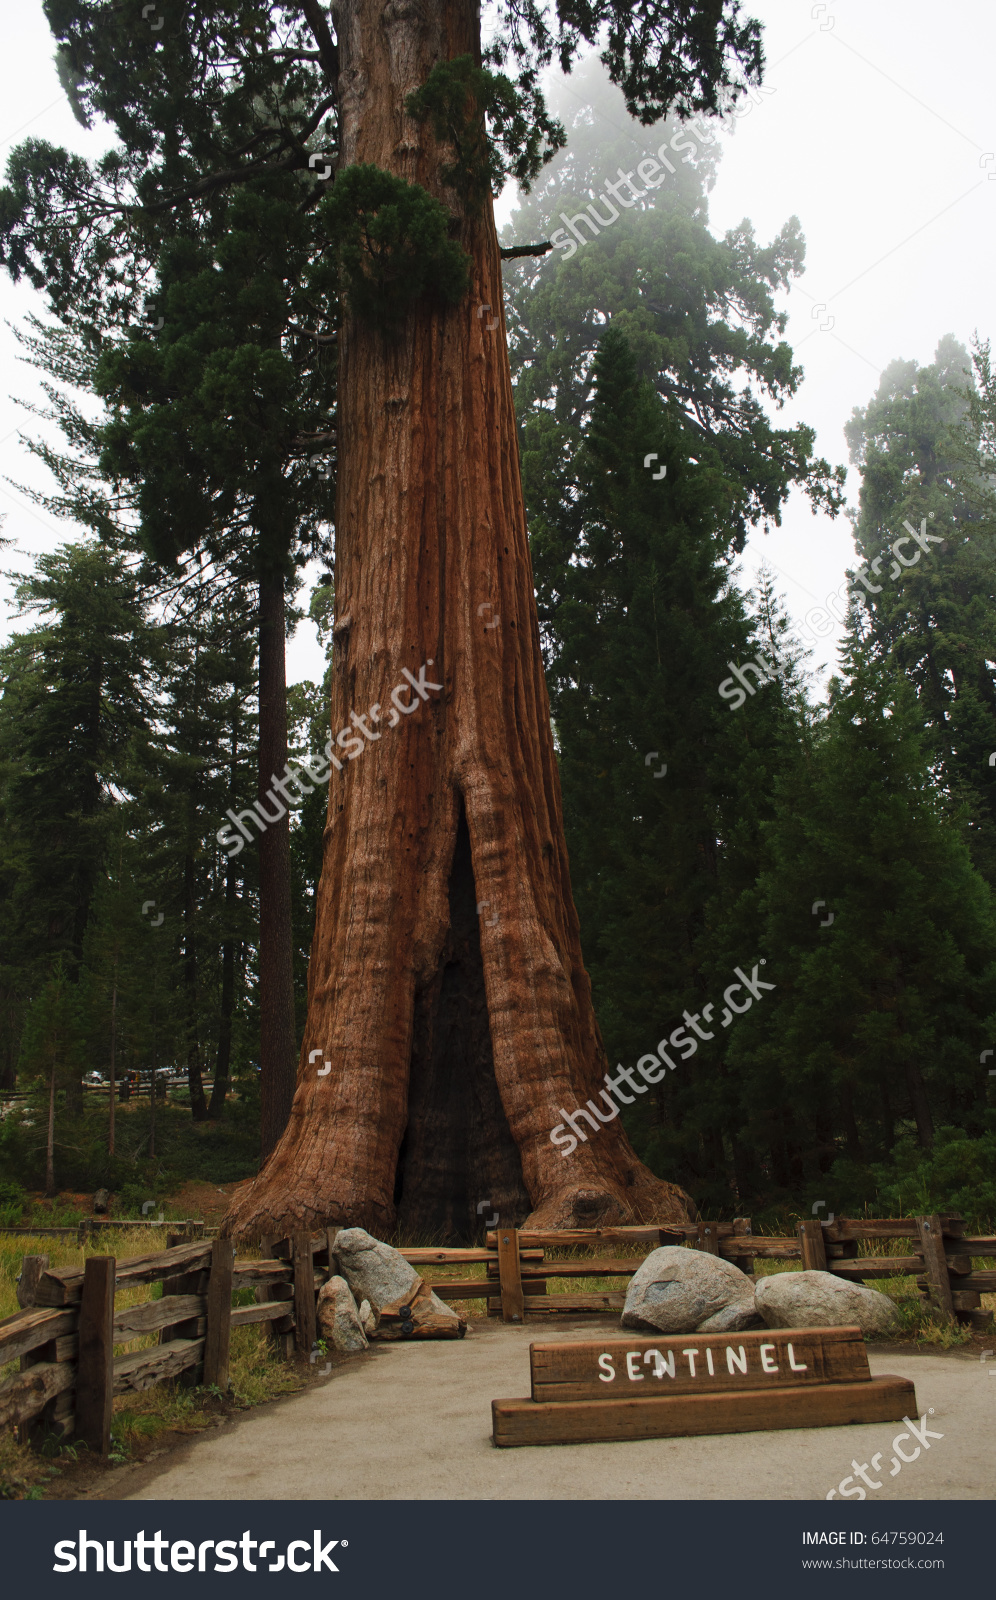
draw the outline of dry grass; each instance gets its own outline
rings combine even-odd
[[[959,1324],[953,1324],[935,1311],[917,1287],[914,1274],[898,1273],[893,1277],[862,1280],[864,1286],[886,1295],[896,1303],[899,1320],[898,1337],[909,1339],[919,1345],[931,1345],[947,1349],[971,1343],[972,1329]],[[911,1239],[895,1238],[879,1240],[858,1240],[857,1258],[868,1257],[883,1258],[908,1256],[913,1253]],[[771,1260],[758,1258],[755,1263],[757,1277],[788,1271],[802,1271],[801,1261]],[[996,1311],[996,1295],[981,1295],[982,1308]],[[988,1259],[974,1263],[977,1270],[992,1269],[994,1262]]]
[[[211,1426],[233,1406],[242,1409],[303,1388],[309,1378],[300,1368],[282,1361],[276,1353],[265,1325],[256,1324],[232,1329],[230,1364],[231,1396],[226,1399],[216,1390],[188,1387],[178,1382],[162,1383],[140,1393],[116,1397],[114,1404],[112,1463],[121,1464],[140,1443],[167,1432],[195,1432]],[[37,1236],[0,1236],[0,1319],[17,1312],[16,1281],[24,1254],[48,1254],[50,1266],[82,1265],[88,1256],[112,1254],[106,1246],[79,1246],[73,1241]],[[62,1469],[29,1447],[18,1445],[11,1433],[0,1430],[0,1499],[40,1498],[48,1480]],[[166,1249],[165,1229],[122,1230],[114,1237],[114,1255],[121,1260]],[[163,1286],[159,1283],[118,1291],[115,1304],[118,1309],[161,1296]],[[116,1355],[158,1343],[155,1332],[115,1346]],[[57,1453],[64,1465],[78,1454],[71,1442]],[[16,1360],[0,1368],[0,1383],[19,1369]],[[237,1294],[237,1300],[253,1298],[251,1289]]]

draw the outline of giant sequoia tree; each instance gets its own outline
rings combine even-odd
[[[112,100],[155,104],[155,116],[131,114],[140,142],[162,158],[141,199],[148,214],[260,174],[308,168],[308,141],[330,107],[336,116],[335,180],[320,207],[328,229],[327,313],[340,317],[334,655],[331,727],[336,743],[309,983],[309,1016],[289,1123],[279,1146],[234,1203],[227,1228],[242,1235],[336,1220],[468,1232],[485,1197],[505,1215],[553,1223],[682,1215],[686,1198],[639,1163],[615,1120],[565,1162],[548,1137],[560,1113],[598,1093],[607,1064],[594,1017],[571,894],[522,500],[491,187],[506,171],[528,180],[561,139],[536,87],[539,71],[555,57],[565,70],[596,41],[632,115],[650,125],[667,113],[709,112],[761,73],[759,27],[739,19],[737,0],[641,4],[499,0],[486,53],[476,0],[340,0],[329,18],[319,3],[245,7],[236,24],[219,7],[191,4],[182,33],[137,61],[134,33],[111,49],[98,32],[119,34],[133,7],[48,0],[69,82],[100,76]],[[216,114],[176,157],[165,119],[183,120],[192,59],[217,66]],[[244,66],[268,119],[254,131],[229,112],[232,80]]]
[[[757,70],[756,37],[696,8],[560,6],[556,41],[537,7],[500,7],[498,54],[519,54],[520,89],[481,74],[478,8],[468,0],[426,8],[353,0],[337,7],[340,139],[337,186],[364,177],[362,228],[352,276],[362,290],[346,308],[340,338],[335,657],[332,729],[369,713],[376,727],[333,780],[311,968],[309,1017],[295,1102],[284,1140],[262,1172],[237,1198],[227,1225],[240,1233],[332,1218],[466,1230],[485,1196],[504,1214],[555,1224],[594,1218],[681,1214],[684,1197],[643,1168],[613,1123],[578,1150],[568,1169],[549,1137],[559,1109],[598,1093],[606,1062],[594,1018],[571,893],[522,501],[509,370],[502,329],[480,308],[501,306],[500,258],[485,175],[498,147],[482,143],[484,100],[509,130],[508,95],[515,93],[529,148],[544,119],[526,100],[535,67],[558,46],[563,64],[608,20],[611,69],[649,122],[678,100],[681,109],[713,109],[732,43]],[[467,290],[403,300],[397,268],[384,270],[384,233],[367,220],[375,205],[407,202],[410,184],[446,205],[450,235],[466,253]],[[379,719],[402,667],[422,676],[442,687],[393,729]],[[363,315],[377,273],[397,318]],[[318,1077],[313,1049],[332,1069]],[[371,166],[392,179],[375,188]]]

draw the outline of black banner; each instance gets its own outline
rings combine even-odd
[[[712,1600],[725,1591],[775,1600],[801,1593],[920,1593],[987,1592],[992,1582],[991,1511],[982,1502],[916,1501],[904,1506],[820,1502],[586,1501],[582,1502],[492,1501],[188,1502],[20,1502],[0,1505],[4,1592],[23,1600],[52,1595],[105,1596],[119,1588],[132,1599],[142,1586],[212,1585],[216,1593],[257,1585],[286,1596],[317,1582],[330,1592],[370,1600],[436,1600],[451,1593],[477,1600],[582,1600],[609,1597],[634,1589],[649,1596],[692,1596]]]

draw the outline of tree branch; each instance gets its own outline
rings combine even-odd
[[[249,178],[268,175],[279,172],[305,168],[303,152],[299,147],[280,160],[271,161],[267,158],[238,168],[225,169],[208,175],[187,190],[162,200],[139,206],[127,208],[130,212],[156,212],[169,209],[186,201],[197,198],[229,183],[242,182]],[[302,146],[315,130],[325,114],[335,105],[335,97],[327,97],[318,107],[306,126],[302,129],[299,138]]]
[[[500,246],[500,256],[502,260],[526,257],[539,257],[545,255],[553,246],[549,241],[535,245],[521,246],[506,248]]]
[[[327,334],[321,334],[312,329],[298,326],[293,324],[288,324],[287,333],[313,339],[320,344],[329,344],[336,343],[338,339],[338,331]]]
[[[301,8],[317,45],[320,61],[333,93],[337,93],[339,67],[337,46],[332,37],[325,12],[318,0],[302,0]]]

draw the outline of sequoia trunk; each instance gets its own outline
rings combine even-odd
[[[571,892],[526,530],[502,305],[500,258],[490,201],[477,214],[464,214],[438,175],[449,156],[403,108],[437,61],[480,52],[474,0],[343,0],[336,8],[343,165],[368,161],[440,196],[459,218],[459,238],[472,259],[470,291],[456,308],[424,300],[393,335],[344,313],[340,337],[335,645],[331,730],[346,729],[332,777],[309,980],[309,1012],[290,1123],[262,1172],[236,1194],[225,1231],[245,1238],[334,1222],[469,1237],[488,1207],[506,1221],[552,1226],[686,1218],[690,1203],[678,1188],[656,1178],[636,1159],[617,1116],[565,1158],[549,1137],[563,1115],[599,1093],[607,1064],[594,1016]]]

